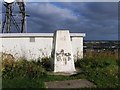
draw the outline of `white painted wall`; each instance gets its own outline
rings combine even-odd
[[[0,34],[0,52],[6,53],[8,54],[12,54],[15,58],[24,57],[28,59],[38,59],[40,57],[51,56],[52,47],[53,39],[53,33],[3,33],[5,34]],[[71,33],[70,35],[72,39],[72,47],[74,56],[77,56],[77,52],[79,51],[81,56],[79,57],[82,58],[83,56],[83,37],[86,35],[83,33]],[[35,37],[35,42],[30,42],[30,37]]]
[[[74,55],[73,53],[74,57],[74,60],[77,60],[79,58],[83,58],[83,37],[72,37],[72,48]]]

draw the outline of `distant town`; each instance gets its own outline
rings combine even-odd
[[[84,44],[83,49],[84,47],[84,52],[87,50],[100,52],[101,51],[114,51],[112,52],[118,51],[119,47],[119,41],[118,40],[114,41],[110,40],[84,40],[83,46]]]

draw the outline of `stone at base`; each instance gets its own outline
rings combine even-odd
[[[69,76],[77,74],[77,72],[55,72],[52,74],[57,75]]]

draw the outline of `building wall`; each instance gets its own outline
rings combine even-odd
[[[83,37],[74,37],[70,38],[72,39],[72,47],[74,59],[77,60],[79,58],[83,58]]]
[[[37,59],[41,57],[46,57],[47,55],[47,57],[51,56],[52,47],[53,39],[53,34],[3,34],[5,35],[1,34],[0,35],[0,39],[1,45],[0,52],[6,53],[8,54],[12,54],[15,58],[24,57],[28,59]],[[83,56],[83,36],[76,35],[72,35],[71,39],[72,43],[72,47],[74,56],[75,57],[74,59],[78,58],[76,57],[82,58]]]

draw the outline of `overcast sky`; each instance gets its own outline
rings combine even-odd
[[[81,33],[86,33],[86,35],[85,39],[88,40],[117,40],[118,38],[118,3],[116,2],[76,2],[62,2],[64,3],[58,2],[54,3],[56,2],[47,3],[49,2],[44,3],[40,2],[32,3],[34,2],[28,2],[30,3],[26,3],[26,11],[30,16],[31,17],[27,17],[27,32],[34,33],[53,33],[55,30],[64,29],[70,30],[70,32]]]

